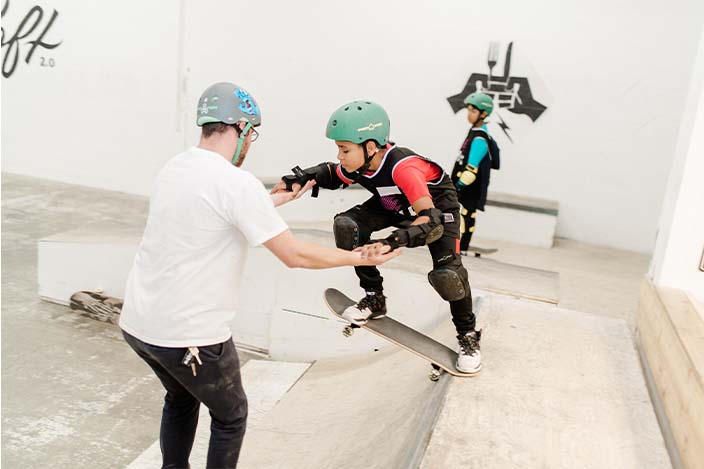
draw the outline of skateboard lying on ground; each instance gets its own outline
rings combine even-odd
[[[368,321],[359,325],[351,323],[343,328],[343,334],[347,337],[351,336],[356,328],[360,328],[369,331],[430,362],[433,368],[429,376],[432,381],[437,381],[443,371],[455,376],[464,377],[472,376],[477,373],[463,373],[454,368],[458,356],[457,352],[443,344],[391,318],[387,316],[383,318]],[[335,316],[349,323],[350,321],[342,316],[343,312],[350,306],[357,303],[336,289],[330,288],[325,290],[324,297],[327,305]]]
[[[481,255],[489,255],[497,252],[499,250],[495,248],[483,248],[472,246],[470,246],[467,250],[466,252],[471,253],[473,253],[474,257],[481,257]]]
[[[118,324],[121,311],[123,304],[123,300],[118,298],[110,297],[94,291],[80,291],[75,293],[71,296],[69,305],[72,310],[76,310],[83,311],[87,316],[100,321],[114,324]]]

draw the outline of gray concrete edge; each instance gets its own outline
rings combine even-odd
[[[429,399],[429,403],[426,407],[419,422],[419,431],[409,438],[407,458],[401,467],[416,469],[420,467],[436,424],[442,410],[448,391],[452,376],[444,371],[441,375],[436,387]]]

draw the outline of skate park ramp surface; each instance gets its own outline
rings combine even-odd
[[[646,468],[650,469],[671,467],[665,444],[652,407],[630,331],[624,321],[499,296],[483,297],[480,324],[484,329],[482,340],[483,371],[479,377],[472,379],[453,379],[449,386],[445,402],[423,460],[422,469],[451,468]]]
[[[468,272],[471,288],[478,288],[491,292],[554,304],[558,304],[560,299],[559,292],[559,274],[555,272],[502,262],[485,257],[478,257],[468,256],[461,259]],[[407,249],[403,256],[397,258],[393,267],[420,273],[427,262],[423,262],[423,257],[430,257],[425,249]]]
[[[278,405],[260,422],[249,426],[243,447],[239,468],[399,468],[416,467],[427,442],[449,380],[449,375],[443,375],[437,383],[427,378],[431,368],[429,364],[404,350],[391,348],[366,356],[317,361]],[[453,333],[447,328],[445,337]]]
[[[453,378],[445,374],[437,384],[428,380],[429,365],[404,350],[390,349],[364,357],[325,360],[316,362],[270,413],[249,428],[242,452],[241,468],[398,468],[421,467],[425,469],[467,468],[671,468],[671,463],[651,404],[630,332],[624,321],[572,311],[542,303],[496,295],[482,296],[478,316],[482,334],[483,372],[475,378]],[[431,334],[448,345],[453,343],[453,330],[448,321]]]

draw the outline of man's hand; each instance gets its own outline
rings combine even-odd
[[[272,194],[276,194],[282,192],[288,192],[286,188],[286,183],[282,180],[280,180],[273,188],[270,193]]]
[[[354,249],[354,252],[359,252],[364,265],[380,265],[388,261],[397,256],[401,255],[402,249],[397,249],[391,252],[391,246],[378,242],[376,243],[364,245]]]
[[[298,184],[293,184],[292,191],[286,191],[286,184],[282,181],[275,186],[271,192],[271,197],[276,207],[280,206],[291,201],[299,198],[311,188],[315,185],[316,181],[314,180],[310,180],[302,187]],[[283,185],[283,190],[279,189],[279,185]]]

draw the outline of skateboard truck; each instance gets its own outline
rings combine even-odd
[[[432,369],[429,374],[429,379],[434,382],[438,381],[443,372],[443,370],[438,366],[434,364],[432,364]]]
[[[355,329],[360,328],[360,326],[355,324],[350,324],[346,326],[345,326],[342,331],[343,336],[347,337],[351,337],[353,334]]]

